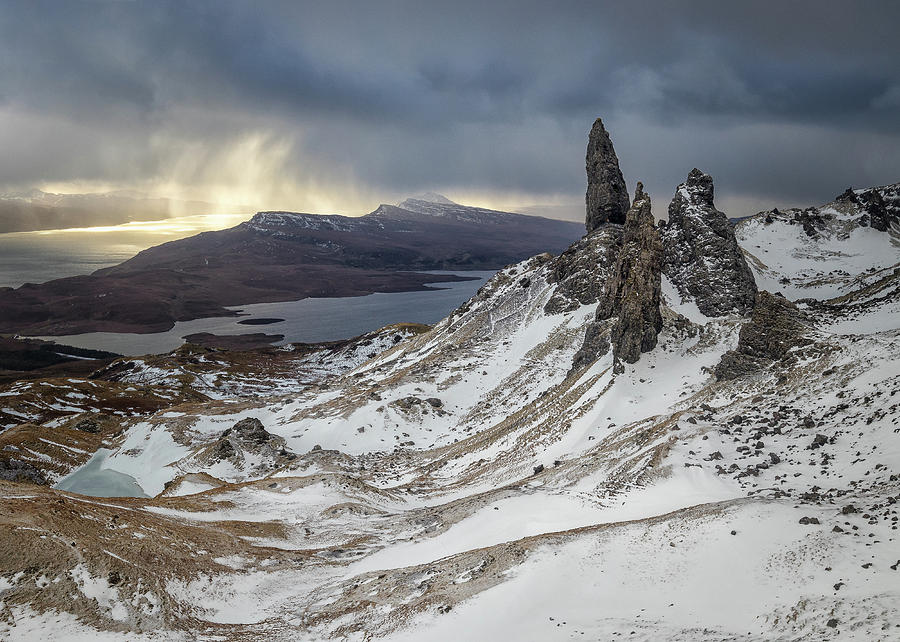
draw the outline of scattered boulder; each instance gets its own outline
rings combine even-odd
[[[416,406],[421,404],[422,400],[417,397],[413,396],[409,396],[397,400],[393,403],[399,408],[405,410],[409,410]]]
[[[587,190],[586,195],[586,228],[588,233],[592,232],[607,223],[624,223],[629,206],[629,197],[625,183],[612,142],[599,117],[594,123],[590,132],[586,155]]]
[[[396,400],[390,403],[397,408],[405,412],[410,412],[417,408],[421,412],[427,412],[432,408],[439,416],[446,414],[443,408],[443,401],[438,398],[432,398],[424,399],[414,396],[409,396]]]
[[[828,443],[828,438],[824,435],[820,434],[816,434],[812,443],[808,447],[808,449],[813,450],[822,447]]]
[[[99,433],[101,428],[100,424],[97,420],[90,418],[84,418],[76,423],[73,428],[80,431],[94,434]]]
[[[819,518],[813,517],[809,517],[805,516],[799,519],[799,523],[803,525],[816,525],[820,524]]]
[[[661,229],[660,234],[663,246],[663,271],[684,299],[693,299],[703,314],[712,317],[735,313],[744,315],[753,310],[757,288],[753,275],[736,240],[733,226],[724,213],[716,209],[713,199],[714,191],[712,177],[695,168],[689,174],[686,181],[678,186],[668,210],[668,221]]]

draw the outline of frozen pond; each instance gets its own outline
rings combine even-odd
[[[99,449],[87,463],[64,478],[53,487],[57,489],[94,497],[147,497],[135,479],[129,475],[107,468],[101,468],[110,451],[106,449]]]
[[[284,335],[284,342],[318,342],[350,338],[393,323],[410,322],[434,324],[473,296],[494,271],[453,271],[448,272],[430,272],[436,275],[456,274],[476,278],[468,281],[440,282],[438,277],[430,290],[393,293],[376,293],[359,297],[312,298],[288,302],[256,304],[229,308],[242,311],[242,315],[235,317],[216,317],[176,323],[173,329],[166,332],[147,334],[121,333],[90,333],[42,338],[77,347],[105,350],[130,356],[169,352],[183,344],[183,337],[194,333],[205,332],[221,335],[234,335],[261,332]],[[285,320],[267,325],[242,325],[237,322],[255,318],[276,318]]]

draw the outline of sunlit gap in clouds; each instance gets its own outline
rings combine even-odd
[[[382,203],[394,204],[427,191],[440,193],[461,204],[577,221],[584,216],[581,195],[561,194],[537,195],[514,190],[478,189],[440,180],[407,188],[380,189],[355,174],[352,162],[328,163],[317,157],[315,145],[305,139],[302,126],[287,134],[283,130],[255,130],[220,142],[191,140],[172,132],[158,132],[151,136],[150,145],[159,159],[154,176],[150,178],[123,179],[115,182],[91,179],[42,183],[37,187],[48,193],[73,194],[126,192],[139,198],[167,199],[169,218],[115,225],[80,228],[76,231],[99,232],[146,232],[184,234],[229,227],[249,218],[257,211],[273,210],[329,215],[362,216],[373,211]]]

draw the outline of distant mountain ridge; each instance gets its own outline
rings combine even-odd
[[[493,270],[543,252],[559,253],[583,233],[579,224],[455,204],[409,199],[403,203],[428,213],[385,204],[363,217],[270,211],[258,213],[248,221],[227,230],[208,232],[149,248],[124,263],[84,276],[56,280],[41,285],[27,284],[15,290],[0,290],[0,331],[34,335],[58,335],[97,331],[152,332],[169,330],[176,321],[235,314],[226,307],[256,303],[298,300],[307,297],[359,296],[375,292],[394,292],[425,289],[436,277],[422,272],[436,270]]]

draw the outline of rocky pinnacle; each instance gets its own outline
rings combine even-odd
[[[573,359],[573,370],[588,364],[607,352],[611,343],[617,370],[620,362],[636,363],[641,353],[651,351],[657,345],[657,336],[663,327],[660,309],[661,293],[662,246],[651,210],[650,197],[643,192],[643,185],[638,182],[634,202],[627,214],[623,231],[622,244],[614,269],[609,274],[599,301],[594,322],[587,329],[583,345]]]
[[[668,210],[668,221],[660,233],[664,249],[663,271],[684,299],[694,300],[702,314],[712,317],[735,313],[745,315],[753,309],[757,289],[754,278],[737,243],[733,227],[725,214],[717,210],[713,201],[714,191],[712,177],[695,168],[689,174],[686,181],[678,186]]]
[[[660,309],[661,284],[662,246],[652,213],[650,197],[644,193],[642,184],[637,182],[634,202],[626,215],[622,247],[615,272],[611,275],[605,294],[598,305],[597,316],[599,320],[617,315],[618,319],[613,326],[610,337],[615,358],[630,363],[637,362],[641,353],[651,351],[657,345],[657,336],[663,327]]]
[[[588,234],[607,222],[623,224],[629,208],[629,199],[627,190],[610,137],[600,118],[596,118],[590,133],[586,156],[587,189],[586,196],[586,226]]]

